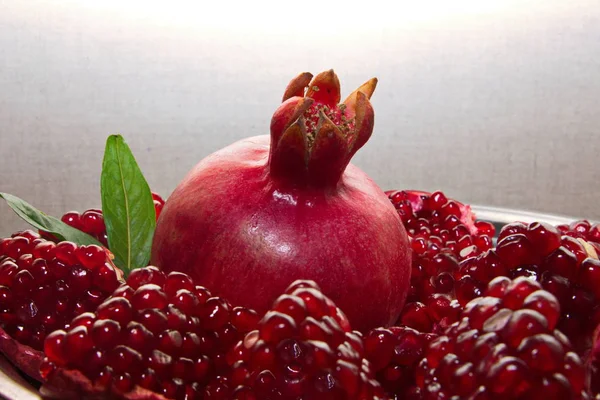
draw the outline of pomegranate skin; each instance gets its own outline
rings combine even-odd
[[[265,312],[276,298],[292,282],[299,279],[315,280],[327,295],[347,314],[353,327],[364,332],[378,326],[388,326],[397,320],[408,291],[410,276],[411,254],[406,232],[394,208],[382,190],[360,169],[349,163],[335,187],[308,187],[285,180],[272,179],[269,169],[269,136],[260,136],[239,141],[205,158],[183,180],[166,202],[157,224],[152,251],[152,263],[165,271],[180,271],[191,275],[195,280],[231,302]]]

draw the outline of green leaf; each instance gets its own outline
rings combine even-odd
[[[79,245],[88,245],[92,244],[100,246],[103,245],[91,236],[83,232],[64,223],[60,220],[44,213],[23,200],[13,195],[5,193],[0,193],[0,198],[4,199],[12,210],[21,218],[34,227],[52,234],[60,240],[65,240],[73,242]]]
[[[107,232],[109,247],[115,258],[114,263],[127,274],[133,269],[145,266],[149,263],[151,246],[156,223],[155,210],[150,189],[130,149],[121,135],[112,135],[107,139],[101,177],[101,194],[103,214]]]

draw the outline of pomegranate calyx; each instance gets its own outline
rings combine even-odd
[[[310,108],[313,103],[313,100],[309,98],[295,96],[283,102],[273,115],[270,128],[271,134],[271,152],[270,157],[272,158],[280,143],[282,137],[287,129],[293,124]]]
[[[348,110],[347,116],[351,118],[354,116],[349,114],[355,107],[357,100],[358,94],[361,93],[365,95],[369,99],[370,99],[376,88],[378,82],[378,78],[371,78],[356,89],[344,100],[343,104],[345,104],[349,111]]]
[[[311,183],[319,185],[335,184],[345,169],[349,159],[347,159],[348,149],[346,139],[340,129],[320,109],[319,114],[319,121],[317,127],[316,134],[313,140],[312,149],[308,163],[308,175]]]
[[[305,96],[313,99],[315,103],[324,105],[333,108],[337,106],[341,99],[340,88],[340,83],[338,78],[332,68],[330,70],[322,72],[315,76],[309,83]]]
[[[369,96],[361,91],[356,93],[356,102],[355,107],[347,107],[348,113],[351,113],[354,109],[355,115],[355,123],[354,132],[350,149],[350,158],[366,143],[372,134],[374,123],[374,111],[369,100]]]
[[[319,187],[335,185],[353,156],[368,140],[372,133],[374,122],[374,112],[369,100],[377,84],[377,78],[372,78],[363,84],[349,95],[344,102],[340,104],[340,82],[333,69],[317,74],[313,79],[310,73],[301,73],[288,84],[283,97],[283,102],[273,115],[271,122],[271,150],[269,164],[271,175],[297,185],[310,185]],[[301,123],[304,129],[292,126],[297,122]],[[300,140],[299,135],[301,131],[306,140]],[[301,157],[299,152],[302,148],[304,153]],[[293,160],[286,160],[291,156]]]
[[[293,97],[304,97],[304,93],[305,89],[313,78],[312,74],[308,72],[303,72],[290,81],[290,82],[286,88],[284,94],[282,98],[282,103],[289,99]]]
[[[299,118],[288,127],[283,133],[277,148],[276,152],[272,151],[270,165],[276,165],[279,167],[271,169],[271,173],[276,177],[278,172],[283,171],[296,182],[306,182],[306,156],[308,152],[308,139],[303,118]]]

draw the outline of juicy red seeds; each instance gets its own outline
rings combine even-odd
[[[557,299],[550,292],[543,290],[537,290],[527,296],[523,302],[522,306],[529,309],[537,311],[544,316],[548,324],[548,329],[552,331],[557,325],[560,314],[560,305]]]
[[[228,356],[228,363],[234,366],[230,379],[238,384],[234,398],[271,398],[278,395],[284,398],[296,398],[300,396],[317,399],[336,398],[353,399],[364,398],[375,399],[383,396],[383,390],[375,383],[369,363],[364,357],[364,345],[361,337],[351,333],[346,318],[328,298],[324,296],[313,282],[297,281],[289,287],[287,291],[275,301],[272,308],[259,322],[257,330],[250,332],[234,348]]]
[[[429,309],[428,303],[435,304],[434,295],[444,294],[452,299],[458,298],[463,306],[473,297],[479,295],[480,291],[476,283],[459,281],[459,261],[475,257],[491,249],[495,230],[491,223],[483,221],[475,221],[469,207],[448,198],[441,192],[430,193],[411,191],[395,191],[387,193],[402,220],[409,236],[413,253],[411,287],[407,300],[407,304],[398,322],[420,330],[439,331],[452,322],[451,316],[441,314]],[[503,273],[503,264],[491,272],[497,276]],[[488,274],[487,270],[480,268],[480,272]],[[422,310],[415,314],[415,309]]]
[[[61,217],[61,221],[67,224],[68,225],[80,230],[81,230],[82,226],[80,222],[81,217],[78,211],[71,211],[66,213]]]
[[[591,258],[586,258],[581,264],[579,269],[578,278],[578,283],[585,289],[591,292],[595,295],[597,299],[600,299],[600,260],[595,259]]]
[[[208,328],[216,330],[224,326],[228,322],[230,313],[229,305],[222,299],[214,297],[207,300],[202,309],[201,318]]]
[[[97,348],[110,349],[114,347],[120,338],[121,326],[118,322],[110,319],[102,319],[94,322],[91,329],[91,336]]]
[[[586,233],[588,224],[579,224],[577,230],[574,226],[557,228],[541,223],[532,223],[528,225],[520,223],[506,225],[502,230],[499,243],[496,250],[483,253],[469,260],[463,260],[456,285],[456,296],[462,303],[479,296],[472,288],[482,287],[497,275],[492,269],[505,268],[500,274],[511,277],[525,276],[529,281],[540,282],[543,288],[555,296],[562,310],[562,315],[557,312],[557,304],[538,303],[527,307],[543,313],[545,309],[549,313],[546,317],[551,327],[555,326],[567,335],[580,356],[586,354],[590,345],[590,338],[597,324],[594,310],[600,306],[600,263],[594,254],[597,243],[583,241],[590,238]],[[539,288],[525,281],[520,283],[522,290],[511,290],[512,294],[505,299],[506,306],[513,309],[521,307],[525,297]]]
[[[56,244],[52,242],[39,242],[33,249],[31,254],[34,260],[40,258],[49,261],[53,259],[55,255]]]
[[[131,301],[133,307],[138,310],[150,308],[163,309],[168,303],[167,297],[160,286],[153,284],[146,284],[141,286],[135,291]]]
[[[550,381],[555,382],[558,376],[561,386],[560,393],[566,394],[567,398],[586,398],[581,383],[585,373],[576,367],[582,362],[575,353],[569,352],[570,345],[565,337],[551,327],[557,320],[558,299],[541,289],[541,284],[522,278],[511,281],[506,278],[497,278],[490,285],[486,295],[495,297],[483,297],[472,300],[461,315],[461,320],[448,327],[442,336],[430,343],[425,353],[426,364],[430,369],[424,376],[415,378],[421,391],[437,398],[448,398],[452,397],[497,399],[504,398],[538,398],[539,391]]]
[[[122,345],[118,345],[109,351],[107,363],[109,367],[111,367],[114,372],[121,373],[139,373],[141,369],[143,358],[141,354],[129,347]]]
[[[67,360],[73,363],[78,364],[82,362],[85,357],[93,350],[93,341],[88,332],[87,326],[77,326],[67,332],[64,342],[64,348],[67,349]]]
[[[147,267],[139,268],[132,271],[129,275],[127,281],[129,286],[135,290],[141,286],[147,284],[153,284],[161,286],[165,283],[166,277],[164,273],[157,268],[153,266],[149,266]]]
[[[259,316],[254,310],[242,307],[235,307],[233,310],[232,323],[235,328],[239,331],[247,333],[253,330],[257,327],[259,320]]]
[[[103,217],[101,212],[96,211],[92,210],[87,210],[80,216],[79,221],[82,231],[86,232],[95,236],[104,233],[106,229],[105,226]]]
[[[51,360],[58,365],[61,366],[66,364],[67,354],[65,347],[63,343],[65,340],[66,332],[61,330],[57,330],[48,335],[44,343],[44,352],[47,356]]]
[[[102,248],[93,244],[88,246],[82,246],[77,249],[76,254],[77,258],[82,265],[88,269],[94,269],[100,267],[104,265],[106,260],[106,251]]]
[[[115,290],[112,296],[101,303],[93,313],[86,313],[73,320],[66,332],[51,335],[46,345],[52,351],[47,354],[48,362],[69,369],[77,369],[96,385],[108,391],[107,395],[119,397],[139,386],[173,398],[184,398],[189,395],[200,399],[214,377],[227,375],[230,369],[224,357],[247,330],[256,327],[256,312],[242,308],[236,308],[237,322],[228,303],[217,297],[211,297],[201,303],[197,295],[210,295],[204,288],[196,287],[188,275],[176,274],[167,276],[153,267],[145,267],[139,272],[131,275],[126,284]],[[170,297],[166,295],[167,287],[171,291],[177,286],[183,286]],[[220,389],[229,392],[226,379]],[[77,353],[72,353],[70,345],[77,346]],[[85,354],[89,357],[72,356],[72,354]]]
[[[535,265],[539,263],[539,257],[535,251],[533,251],[533,246],[532,244],[525,234],[514,234],[501,239],[496,247],[496,252],[508,268],[510,269],[518,267],[522,265]]]
[[[132,318],[133,312],[133,308],[128,300],[124,298],[120,297],[114,297],[109,299],[99,306],[96,312],[98,319],[110,319],[116,321],[122,325],[126,325]]]
[[[167,277],[164,286],[164,290],[167,296],[171,297],[175,295],[179,290],[183,289],[193,291],[195,287],[194,288],[194,283],[191,278],[187,275],[179,272],[170,272]]]
[[[1,296],[4,300],[0,305],[0,311],[4,311],[1,323],[3,329],[20,342],[41,351],[46,335],[56,329],[64,329],[71,320],[78,315],[94,308],[108,296],[119,284],[116,273],[110,263],[104,250],[96,246],[78,246],[70,242],[54,243],[41,238],[33,232],[25,232],[14,234],[11,238],[3,239],[0,254],[0,287],[5,287],[0,292]],[[93,254],[93,257],[80,260],[77,254]],[[95,271],[109,271],[100,278],[95,278]],[[11,257],[19,255],[16,259]],[[93,265],[95,270],[90,270]]]
[[[390,397],[411,398],[409,394],[419,389],[415,386],[417,367],[424,355],[427,344],[437,335],[425,334],[413,329],[405,327],[393,327],[388,329],[378,328],[368,333],[364,338],[366,356],[370,361],[377,378]]]
[[[74,243],[70,242],[61,242],[56,245],[55,252],[55,256],[57,260],[65,264],[70,265],[77,263],[77,256],[76,258],[77,247]]]
[[[529,224],[526,234],[536,251],[542,256],[546,256],[559,247],[561,242],[561,236],[558,230],[551,225],[539,222],[536,222]]]

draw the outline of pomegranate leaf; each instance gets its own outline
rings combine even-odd
[[[4,199],[12,210],[21,218],[34,227],[52,234],[60,240],[67,240],[75,243],[79,245],[88,245],[92,244],[100,246],[103,245],[91,236],[83,232],[64,223],[60,220],[54,217],[48,215],[34,207],[25,201],[13,195],[5,193],[0,193],[0,198]]]
[[[115,262],[126,274],[136,268],[145,266],[149,263],[151,246],[156,223],[155,210],[150,188],[141,171],[130,149],[121,135],[112,135],[107,139],[101,177],[101,192],[102,208],[108,239],[109,247],[115,258]]]

